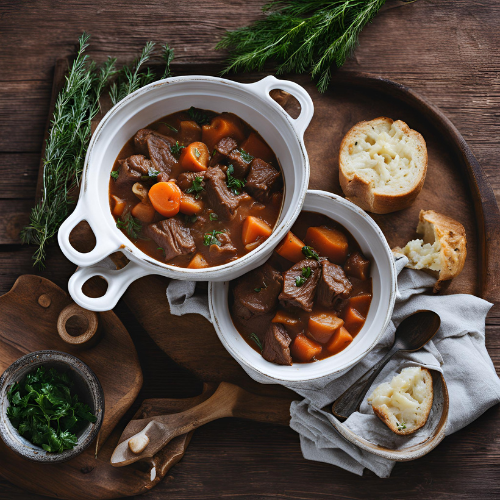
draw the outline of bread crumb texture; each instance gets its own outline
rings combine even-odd
[[[396,434],[405,435],[413,433],[425,424],[429,415],[433,401],[433,388],[432,377],[428,369],[418,367],[412,367],[404,369],[389,382],[385,382],[377,387],[368,399],[376,415]]]

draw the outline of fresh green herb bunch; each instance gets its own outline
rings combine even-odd
[[[373,19],[386,0],[276,0],[264,6],[263,11],[267,14],[265,18],[250,25],[227,33],[217,45],[215,49],[229,49],[231,54],[224,72],[261,70],[266,62],[276,61],[278,74],[287,72],[310,73],[312,77],[318,79],[317,87],[323,93],[330,83],[332,65],[342,66],[357,44],[358,37],[365,25]]]
[[[73,383],[68,375],[52,368],[48,370],[42,366],[35,371],[26,375],[22,381],[11,386],[7,395],[10,405],[7,409],[7,415],[12,424],[22,436],[34,444],[40,446],[48,452],[62,452],[73,448],[77,443],[77,433],[89,422],[95,422],[96,418],[92,413],[89,406],[79,401],[78,395],[72,391]]]
[[[66,83],[57,98],[53,117],[44,155],[43,190],[42,199],[39,204],[32,209],[29,225],[21,231],[21,238],[24,243],[34,244],[38,247],[33,256],[34,264],[43,267],[48,243],[56,234],[62,222],[69,216],[74,200],[73,195],[79,185],[91,132],[91,122],[100,109],[99,98],[110,77],[115,73],[114,67],[115,59],[110,58],[99,68],[83,54],[88,45],[89,35],[84,32],[79,41],[78,53],[66,79]]]

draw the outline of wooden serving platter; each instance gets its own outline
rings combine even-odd
[[[305,141],[311,165],[310,189],[322,189],[342,195],[338,179],[338,152],[342,136],[358,121],[384,116],[405,121],[424,136],[427,143],[429,158],[428,174],[423,190],[412,207],[403,211],[385,215],[373,215],[374,220],[380,225],[391,246],[402,245],[414,237],[420,209],[433,209],[459,219],[465,226],[468,238],[468,256],[463,273],[440,293],[471,293],[492,300],[499,300],[500,216],[494,195],[479,164],[458,131],[442,112],[408,89],[391,81],[368,75],[338,71],[334,77],[334,83],[325,94],[319,94],[308,77],[284,76],[302,85],[312,96],[315,106],[315,115],[305,135]],[[212,383],[230,382],[266,398],[261,400],[263,407],[257,418],[250,413],[237,415],[262,421],[262,413],[268,412],[267,421],[282,425],[288,423],[281,409],[298,396],[281,386],[258,384],[249,378],[221,345],[211,324],[199,315],[177,317],[170,314],[165,292],[169,279],[157,276],[148,276],[132,284],[124,296],[125,302],[156,343],[175,361],[191,371],[204,381]],[[217,74],[213,66],[173,66],[174,74]],[[89,228],[82,225],[73,238],[76,247],[89,245]],[[56,67],[54,89],[61,88],[65,61],[59,61]],[[266,74],[253,74],[237,78],[243,82],[248,83],[261,79]],[[182,409],[182,404],[171,402],[163,407]],[[113,257],[118,266],[123,263],[121,253]],[[214,392],[214,386],[202,395],[206,399]],[[176,459],[181,459],[185,446],[179,448]],[[123,489],[117,489],[115,496],[124,495]],[[175,439],[185,438],[186,446],[190,436],[185,435]],[[199,292],[203,293],[204,284],[198,284]]]

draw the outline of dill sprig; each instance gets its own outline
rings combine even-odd
[[[330,83],[332,65],[342,66],[357,44],[358,36],[365,25],[373,19],[386,0],[276,0],[264,6],[263,11],[267,14],[265,18],[250,25],[227,33],[217,45],[215,49],[230,49],[227,67],[222,72],[261,70],[266,62],[273,61],[278,64],[276,70],[278,74],[287,72],[310,73],[312,77],[316,78],[319,91],[324,92]]]
[[[42,200],[32,210],[29,224],[21,232],[21,240],[25,243],[36,244],[38,247],[33,256],[34,265],[44,266],[47,243],[55,236],[61,224],[70,213],[74,192],[79,185],[85,157],[91,133],[91,122],[100,109],[99,98],[110,77],[115,73],[114,67],[115,59],[109,58],[99,70],[94,62],[90,62],[84,52],[88,45],[89,35],[84,32],[79,39],[79,47],[77,56],[71,67],[64,86],[57,98],[43,160],[44,167]]]

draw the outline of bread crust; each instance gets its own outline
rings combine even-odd
[[[442,246],[440,250],[442,267],[439,273],[438,278],[434,287],[434,293],[439,290],[443,281],[450,280],[459,275],[463,268],[465,263],[467,252],[466,246],[467,244],[465,228],[461,223],[450,217],[431,210],[421,210],[419,217],[419,224],[417,228],[417,233],[423,233],[423,229],[422,224],[427,223],[432,224],[437,238]]]
[[[420,192],[425,181],[428,160],[426,144],[421,134],[414,130],[410,129],[406,123],[400,120],[395,122],[391,119],[386,117],[380,117],[373,120],[360,122],[352,127],[342,140],[339,155],[339,178],[341,187],[347,199],[367,211],[379,214],[384,214],[404,209],[412,204]],[[357,135],[367,128],[381,123],[397,124],[405,134],[413,138],[417,145],[418,151],[422,158],[419,167],[419,174],[413,186],[406,190],[395,194],[381,193],[371,186],[371,183],[355,174],[350,177],[346,172],[346,163],[351,149],[355,143]]]
[[[433,385],[432,376],[429,370],[425,368],[420,368],[424,373],[424,381],[430,392],[430,395],[424,403],[422,407],[423,413],[421,418],[414,427],[403,429],[398,429],[396,420],[392,415],[386,405],[379,406],[372,406],[373,411],[392,432],[399,435],[408,435],[413,433],[424,426],[427,420],[431,410],[433,402]]]

